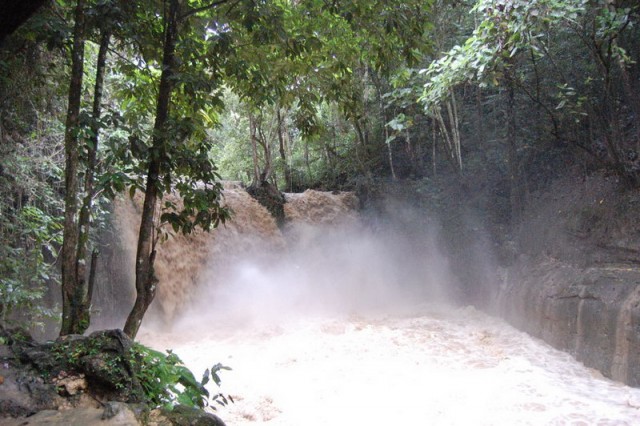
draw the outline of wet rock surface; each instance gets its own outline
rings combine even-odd
[[[114,400],[136,402],[140,400],[141,390],[136,382],[131,369],[126,366],[126,354],[132,343],[120,330],[97,332],[88,337],[78,336],[68,336],[52,342],[37,343],[25,331],[1,329],[0,334],[3,343],[0,347],[0,360],[2,380],[0,388],[0,423],[9,425],[72,424],[94,424],[104,419],[106,425],[127,425],[138,424],[134,413],[124,402],[110,402]],[[120,410],[113,410],[114,404],[121,404]]]
[[[284,206],[286,202],[285,196],[271,183],[264,181],[257,185],[248,187],[247,192],[263,206],[265,207],[274,218],[279,227],[283,227],[285,220],[285,213]]]
[[[130,352],[133,342],[120,330],[108,330],[95,332],[88,336],[67,336],[52,342],[37,343],[25,331],[0,329],[0,424],[9,426],[42,425],[170,425],[224,425],[221,419],[197,409],[183,409],[172,412],[151,409],[146,404],[143,389],[137,379]]]
[[[131,409],[124,405],[123,409],[119,411],[117,415],[106,419],[104,415],[105,410],[100,407],[84,406],[67,409],[53,410],[43,410],[27,418],[11,419],[3,419],[3,425],[10,426],[29,426],[52,425],[96,425],[96,424],[108,426],[133,426],[141,424]]]
[[[0,384],[0,417],[16,417],[32,415],[40,410],[55,409],[63,404],[64,400],[57,392],[54,385],[45,381],[33,366],[23,364],[19,353],[14,352],[12,347],[15,343],[10,334],[4,330],[0,330],[3,343],[0,347],[0,374],[2,378],[2,384]],[[20,343],[24,351],[28,351],[36,363],[41,363],[46,357],[44,350],[39,350],[37,344],[30,339],[27,334],[16,330],[12,335],[19,336],[24,336],[24,341]]]
[[[596,175],[580,180],[568,178],[553,185],[549,190],[539,194],[520,229],[518,255],[502,271],[502,277],[489,304],[499,314],[516,326],[573,355],[587,366],[598,369],[606,376],[633,386],[640,386],[640,364],[638,358],[640,345],[640,191],[623,189],[616,178]]]
[[[587,366],[598,369],[606,376],[633,386],[640,386],[640,366],[637,361],[640,350],[640,269],[626,265],[612,265],[584,268],[553,260],[540,263],[523,262],[505,271],[505,276],[496,298],[498,313],[517,327],[537,337],[541,338],[555,347],[570,353]]]
[[[179,426],[225,426],[225,423],[217,416],[211,413],[206,413],[200,410],[190,407],[179,405],[171,411],[164,411],[163,415],[170,421],[172,425]]]

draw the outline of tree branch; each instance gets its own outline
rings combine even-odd
[[[208,10],[224,4],[229,2],[229,0],[220,0],[212,3],[208,5],[193,9],[180,16],[177,21],[181,21],[191,16],[206,10]]]

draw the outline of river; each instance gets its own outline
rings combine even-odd
[[[218,414],[230,425],[433,425],[640,425],[640,391],[603,378],[598,372],[585,367],[566,354],[470,307],[435,307],[421,306],[401,314],[383,315],[301,318],[277,324],[234,328],[197,325],[190,331],[183,325],[178,332],[162,334],[149,330],[142,333],[141,340],[160,349],[171,347],[197,375],[218,362],[233,369],[221,372],[222,385],[219,391],[232,396],[235,403],[218,408]]]
[[[318,425],[640,425],[640,390],[613,382],[564,353],[470,306],[460,305],[455,293],[456,280],[438,246],[437,234],[423,219],[423,214],[394,208],[393,213],[419,225],[407,232],[407,228],[359,225],[347,196],[313,192],[289,197],[287,205],[299,226],[281,235],[270,216],[240,189],[227,192],[237,213],[235,223],[215,233],[213,241],[205,235],[189,240],[175,239],[160,257],[163,288],[159,288],[159,315],[146,317],[138,339],[159,350],[172,349],[198,377],[217,362],[233,369],[221,372],[221,389],[210,383],[211,392],[232,396],[234,403],[216,409],[218,414],[229,425],[313,426]],[[346,226],[328,227],[318,222],[331,216],[351,218]]]

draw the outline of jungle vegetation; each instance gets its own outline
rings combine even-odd
[[[106,229],[114,196],[141,194],[143,207],[135,265],[136,301],[123,329],[134,338],[159,284],[153,271],[156,248],[167,232],[191,233],[195,228],[213,229],[230,216],[220,202],[221,180],[240,180],[254,187],[272,185],[285,192],[309,189],[361,189],[377,179],[458,182],[470,178],[487,180],[504,203],[507,226],[518,224],[529,193],[569,166],[605,170],[635,189],[640,185],[640,29],[640,8],[634,0],[154,0],[52,0],[48,1],[5,1],[0,4],[0,295],[0,321],[35,324],[51,318],[60,320],[60,334],[82,334],[90,326],[92,297],[101,231]],[[183,197],[181,206],[162,197],[172,191]],[[58,294],[59,304],[44,303]]]

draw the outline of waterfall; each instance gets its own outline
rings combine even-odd
[[[231,219],[210,232],[198,230],[190,235],[169,233],[167,239],[158,245],[155,269],[159,282],[157,293],[149,314],[153,318],[170,323],[179,313],[184,313],[200,293],[203,285],[214,287],[224,284],[233,266],[248,260],[258,262],[278,252],[283,253],[287,247],[312,238],[312,228],[319,232],[331,226],[353,225],[358,222],[358,199],[353,192],[327,192],[308,190],[301,194],[287,194],[285,207],[286,221],[284,228],[280,230],[267,210],[248,194],[241,185],[229,182],[224,185],[223,196],[224,204],[232,210]],[[115,240],[112,244],[118,264],[108,265],[102,268],[106,277],[101,277],[103,290],[98,292],[98,305],[103,306],[117,299],[116,305],[132,303],[134,296],[134,264],[142,201],[139,194],[133,198],[122,196],[116,200],[114,212]]]

